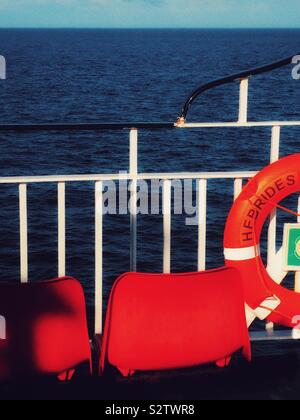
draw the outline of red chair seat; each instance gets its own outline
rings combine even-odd
[[[226,268],[202,273],[175,275],[126,274],[118,279],[112,290],[106,321],[100,368],[103,372],[106,361],[119,369],[125,377],[136,371],[150,371],[181,368],[216,362],[223,366],[227,365],[231,355],[241,349],[247,359],[251,359],[250,341],[246,323],[243,293],[240,277],[236,270]]]
[[[0,377],[1,381],[23,376],[48,375],[58,375],[62,378],[68,378],[70,375],[63,375],[65,371],[70,371],[84,363],[91,363],[91,355],[86,316],[86,308],[84,295],[81,285],[77,280],[70,278],[63,278],[44,282],[23,284],[0,284],[0,314],[2,321],[2,334],[5,326],[5,332],[0,339]]]

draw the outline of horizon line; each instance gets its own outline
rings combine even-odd
[[[239,27],[235,26],[229,27],[166,27],[128,27],[117,27],[119,26],[111,27],[102,27],[66,26],[18,26],[5,26],[0,28],[0,30],[14,29],[29,30],[55,30],[59,29],[68,30],[105,30],[300,30],[300,26],[298,27],[249,27]]]

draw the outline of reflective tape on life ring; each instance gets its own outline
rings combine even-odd
[[[245,304],[245,305],[247,324],[249,328],[256,318],[260,319],[262,321],[267,319],[273,311],[277,309],[281,303],[281,300],[276,296],[275,296],[267,298],[263,303],[255,309],[251,309],[249,305]]]
[[[225,248],[224,251],[224,255],[226,260],[229,261],[241,261],[250,260],[260,256],[260,248],[257,244],[257,246],[253,246],[245,248]]]
[[[281,303],[281,301],[278,297],[274,296],[269,298],[268,298],[258,307],[253,311],[257,317],[261,320],[265,320],[272,312],[278,308]]]

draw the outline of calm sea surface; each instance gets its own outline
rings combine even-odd
[[[127,121],[174,122],[179,114],[182,103],[190,91],[201,84],[226,75],[274,61],[300,52],[300,31],[294,30],[16,30],[0,30],[0,55],[6,56],[8,80],[0,82],[0,123],[91,122],[123,122]],[[140,133],[140,171],[159,172],[245,170],[258,170],[268,163],[271,129],[212,130],[145,131]],[[0,134],[0,176],[62,174],[109,173],[128,170],[128,132],[75,133]],[[94,251],[94,191],[91,182],[84,185],[67,184],[67,274],[79,278],[85,286],[90,307],[93,301]],[[29,246],[30,280],[50,278],[57,275],[57,202],[55,185],[31,185],[29,189]],[[292,66],[251,80],[249,116],[250,120],[299,120],[300,81],[291,79]],[[16,186],[0,186],[0,281],[17,281],[19,276],[18,191]],[[105,220],[104,246],[105,298],[117,276],[129,269],[129,216],[107,216]],[[214,181],[209,183],[208,208],[208,267],[213,268],[223,264],[222,238],[225,221],[232,202],[232,181]],[[238,97],[238,85],[234,84],[205,94],[193,107],[190,117],[190,121],[228,121],[237,119]],[[162,271],[162,216],[140,216],[138,226],[138,269],[142,271]],[[185,227],[185,216],[173,216],[172,268],[175,272],[197,270],[197,227]],[[281,156],[300,150],[300,129],[283,129]],[[282,224],[279,228],[279,242],[282,238]]]

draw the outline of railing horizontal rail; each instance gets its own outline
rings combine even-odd
[[[0,177],[0,184],[20,184],[49,183],[72,182],[86,182],[109,181],[118,181],[131,180],[132,178],[130,174],[122,174],[111,174],[103,175],[105,174],[93,175],[60,175],[42,176]],[[174,180],[178,179],[182,180],[187,179],[237,179],[235,178],[246,179],[255,176],[257,172],[253,171],[246,172],[211,172],[177,173],[139,173],[134,179],[141,180]]]
[[[247,121],[249,122],[217,122],[211,123],[207,122],[201,123],[186,123],[180,126],[180,128],[190,128],[188,129],[197,128],[240,128],[269,127],[275,127],[273,126],[282,127],[293,127],[300,126],[300,121],[275,121],[257,122],[253,122]]]

